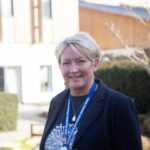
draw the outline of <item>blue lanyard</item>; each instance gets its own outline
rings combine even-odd
[[[77,127],[79,123],[79,121],[80,121],[84,111],[85,111],[86,108],[89,102],[90,101],[96,87],[96,82],[94,81],[86,98],[84,103],[83,104],[83,105],[75,122],[71,129],[70,133],[68,133],[69,120],[70,112],[70,94],[68,95],[68,99],[67,110],[66,115],[65,126],[64,133],[67,139],[66,140],[66,144],[65,142],[63,146],[66,146],[68,148],[72,137],[73,135],[73,134],[77,128]]]

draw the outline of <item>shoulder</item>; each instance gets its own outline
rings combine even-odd
[[[103,97],[104,103],[104,107],[107,111],[110,117],[115,118],[113,119],[117,122],[120,122],[125,123],[126,120],[126,123],[129,122],[132,124],[138,124],[138,112],[134,102],[133,98],[130,97],[120,92],[114,90],[108,87],[104,84],[102,82],[104,96]]]
[[[103,96],[103,98],[106,104],[111,105],[111,107],[132,107],[130,106],[134,105],[133,98],[130,97],[118,91],[112,89],[105,84],[101,81],[98,82],[99,86],[99,93],[101,92]]]
[[[66,89],[64,90],[53,97],[51,101],[51,104],[55,104],[56,103],[57,104],[66,99],[67,96],[69,92],[69,89]]]
[[[61,107],[64,103],[67,97],[69,90],[70,89],[65,89],[65,90],[53,97],[51,101],[50,101],[48,113],[49,111],[49,116],[50,114],[53,115],[54,111],[55,113],[56,108]]]
[[[137,111],[133,98],[130,97],[120,92],[110,89],[108,91],[108,102],[110,106],[110,108],[111,106],[115,114],[123,116],[127,116],[126,117],[130,114],[130,115],[133,114],[137,114]]]
[[[122,104],[123,102],[123,104],[127,103],[131,103],[133,101],[132,98],[120,92],[109,88],[108,93],[108,97],[112,99],[111,100],[117,103]]]

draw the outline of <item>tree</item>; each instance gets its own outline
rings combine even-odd
[[[113,22],[111,22],[106,18],[104,22],[105,25],[119,41],[122,44],[126,51],[125,51],[122,53],[118,51],[116,51],[106,52],[103,56],[103,57],[107,55],[107,56],[111,56],[118,57],[123,55],[124,57],[128,58],[138,65],[139,65],[145,68],[149,74],[150,76],[150,62],[149,58],[147,54],[144,50],[144,49],[137,47],[130,47],[124,39],[119,30],[115,25]],[[146,31],[146,33],[150,33],[150,28],[144,20],[139,15],[134,12],[133,7],[132,7],[128,5],[123,5],[123,8],[124,6],[130,15],[131,15],[142,23]],[[140,0],[140,4],[147,12],[150,16],[150,2],[147,1],[149,0]],[[150,48],[149,49],[150,51]]]

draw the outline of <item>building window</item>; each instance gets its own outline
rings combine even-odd
[[[0,69],[0,91],[4,91],[4,70],[1,66]]]
[[[7,17],[13,16],[14,13],[13,8],[13,0],[1,0],[1,10],[2,8],[1,12],[2,16]]]
[[[5,91],[9,93],[19,94],[20,82],[20,68],[17,66],[9,66],[5,67]]]
[[[52,91],[52,66],[42,66],[40,67],[40,71],[41,83],[40,81],[41,91],[44,92],[48,92]]]
[[[52,13],[51,0],[42,0],[42,14],[44,18],[52,18]]]

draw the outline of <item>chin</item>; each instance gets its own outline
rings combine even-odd
[[[82,86],[84,85],[79,84],[81,85],[77,84],[79,85],[75,84],[77,85],[70,85],[70,88],[75,90],[76,89],[77,90],[84,87]]]
[[[85,83],[83,81],[79,80],[75,80],[73,81],[69,81],[68,84],[70,88],[76,89],[84,87]]]

